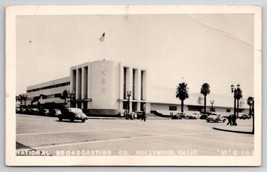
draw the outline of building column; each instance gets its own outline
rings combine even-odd
[[[91,78],[90,80],[91,76],[91,69],[90,71],[91,67],[90,69],[90,64],[88,64],[87,69],[87,89],[86,87],[87,91],[87,98],[91,98],[90,89],[91,88],[90,84]],[[90,104],[92,103],[88,102],[87,103],[87,108],[89,109],[90,108]]]
[[[141,70],[139,69],[137,69],[136,78],[136,100],[140,101],[141,99]]]
[[[132,81],[133,77],[133,72],[131,67],[129,67],[128,70],[128,81],[127,85],[128,83],[127,91],[131,91],[130,104],[130,106],[129,111],[132,112],[132,107],[133,93],[133,89],[132,91],[133,85],[133,79]]]
[[[141,103],[139,102],[137,102],[137,111],[141,111]]]
[[[122,102],[123,98],[123,77],[124,73],[123,68],[123,64],[121,63],[120,63],[119,67],[120,65],[119,71],[120,69],[119,74],[119,87],[120,87],[118,99],[119,99],[118,103],[118,107],[119,109],[123,109],[123,100]]]
[[[141,70],[141,100],[143,100],[147,101],[147,71],[145,70]]]
[[[85,97],[85,90],[84,92],[85,86],[85,76],[84,78],[85,74],[85,70],[83,66],[81,69],[81,84],[80,82],[81,86],[81,99],[84,99]]]

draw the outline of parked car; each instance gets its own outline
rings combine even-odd
[[[51,109],[50,111],[50,115],[53,116],[57,116],[57,117],[61,115],[62,115],[62,113],[60,109]]]
[[[80,121],[84,122],[88,119],[87,115],[84,114],[81,109],[77,108],[66,108],[66,109],[62,111],[62,114],[58,116],[60,122],[61,121],[64,119],[68,119],[73,122],[75,120],[82,120]]]
[[[16,107],[16,113],[20,113],[20,108],[18,107]]]
[[[183,112],[179,112],[175,115],[180,119],[184,119],[183,118],[185,119],[186,114]]]
[[[35,114],[36,115],[40,113],[39,109],[37,108],[30,108],[29,110],[30,114]]]
[[[239,113],[238,118],[241,119],[250,119],[250,116],[244,113]]]
[[[216,122],[214,123],[221,122],[225,122],[226,120],[226,118],[222,117],[220,114],[212,113],[206,118],[207,122]]]
[[[190,114],[186,115],[185,119],[197,119],[197,116],[194,114]]]
[[[207,112],[205,113],[201,113],[200,119],[207,119],[207,117],[212,113]]]
[[[185,114],[185,119],[200,119],[201,115],[199,111],[189,111],[185,112],[186,116]]]
[[[174,115],[173,116],[172,114],[171,119],[182,119],[182,117],[176,114]]]
[[[40,113],[42,114],[40,115],[49,116],[50,114],[49,109],[42,109]]]

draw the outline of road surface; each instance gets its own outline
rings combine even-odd
[[[201,155],[205,156],[220,155],[252,155],[254,146],[254,136],[249,134],[232,133],[214,130],[212,127],[224,126],[227,123],[208,123],[204,120],[188,120],[148,119],[145,123],[138,120],[129,120],[112,118],[108,119],[90,119],[83,123],[79,121],[71,122],[66,120],[61,122],[55,117],[49,117],[17,114],[16,118],[17,126],[16,131],[17,155],[25,155],[25,150],[35,150],[44,152],[48,155],[55,155],[59,156],[72,155],[83,155],[87,156],[94,155],[100,156],[113,155],[120,155],[125,156],[129,155],[138,156],[160,156],[164,155],[171,156],[190,156]],[[251,125],[252,120],[240,120],[238,125]]]

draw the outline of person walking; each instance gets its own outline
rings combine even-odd
[[[146,115],[145,111],[143,111],[141,121],[144,120],[145,123],[146,121]]]
[[[228,121],[227,125],[229,125],[229,123],[231,127],[233,124],[233,114],[231,114],[227,117]]]

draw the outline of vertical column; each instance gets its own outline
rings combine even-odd
[[[77,67],[76,72],[76,82],[75,80],[76,86],[75,92],[76,96],[75,94],[76,100],[79,99],[79,70]],[[78,102],[76,102],[75,105],[75,107],[78,107]]]
[[[133,93],[133,89],[132,91],[133,85],[133,71],[131,67],[129,67],[128,70],[128,87],[127,91],[131,91],[130,104],[130,106],[129,111],[132,112],[132,107]]]
[[[75,84],[75,96],[77,100],[78,98],[78,85],[79,87],[78,82],[78,77],[79,79],[78,75],[78,71],[76,68],[75,72],[76,70]]]
[[[85,84],[84,86],[85,82],[85,76],[84,78],[85,74],[85,71],[83,66],[81,69],[81,99],[84,99],[85,97],[84,93],[85,94],[84,88],[85,90]]]
[[[91,98],[90,91],[91,85],[90,87],[91,75],[91,71],[90,64],[88,64],[87,69],[87,98]],[[90,108],[90,104],[92,103],[88,102],[87,103],[88,110]]]
[[[141,97],[141,70],[139,69],[137,69],[136,74],[136,100],[140,101]]]
[[[141,111],[141,103],[139,102],[137,102],[137,111]]]
[[[123,64],[121,63],[118,65],[120,66],[119,69],[119,87],[120,87],[118,99],[119,99],[118,106],[119,109],[123,109],[123,100],[122,102],[123,98],[123,78],[124,74],[123,69]]]
[[[147,72],[144,70],[142,70],[141,73],[141,90],[142,88],[141,93],[141,98],[142,100],[146,100],[147,98],[146,94],[147,96],[147,87],[146,89],[147,85]]]

